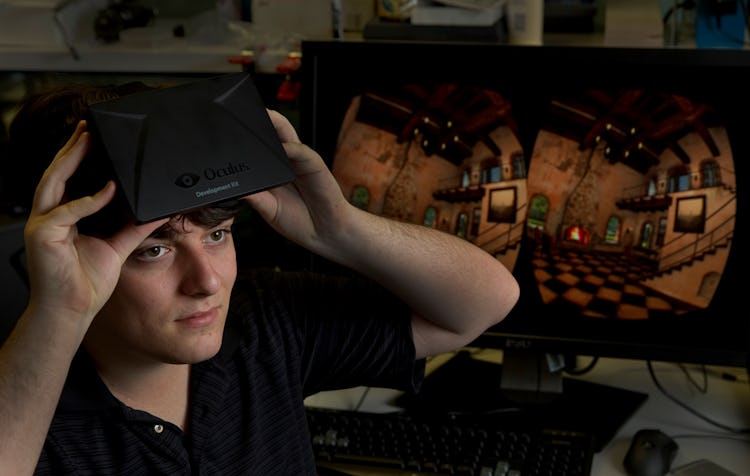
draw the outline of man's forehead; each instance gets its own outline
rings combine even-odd
[[[149,238],[166,239],[170,239],[180,235],[188,234],[197,230],[208,230],[222,224],[233,222],[234,217],[227,218],[219,223],[210,225],[206,225],[194,222],[189,216],[180,214],[172,217],[165,223],[155,230],[149,235]]]

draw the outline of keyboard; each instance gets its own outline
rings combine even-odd
[[[486,417],[444,416],[439,417],[404,413],[388,413],[384,414],[306,407],[312,442],[320,475],[342,475],[351,474],[398,475],[526,476],[539,475],[572,476],[589,476],[594,452],[594,439],[591,433],[539,426],[529,427],[500,424],[495,419]]]

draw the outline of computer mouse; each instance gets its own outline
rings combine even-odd
[[[658,429],[642,429],[635,433],[623,461],[624,469],[629,476],[662,476],[668,473],[679,447],[673,439]]]

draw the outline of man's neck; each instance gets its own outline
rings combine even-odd
[[[190,364],[174,364],[158,363],[148,366],[118,365],[111,362],[103,363],[95,359],[97,363],[97,370],[103,381],[115,397],[132,408],[143,411],[170,422],[185,430],[187,425],[190,370]]]

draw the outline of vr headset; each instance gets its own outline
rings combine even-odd
[[[265,190],[292,181],[294,173],[249,72],[219,76],[178,86],[135,93],[89,106],[88,122],[96,148],[108,158],[106,166],[115,180],[130,210],[138,223],[144,223]]]

